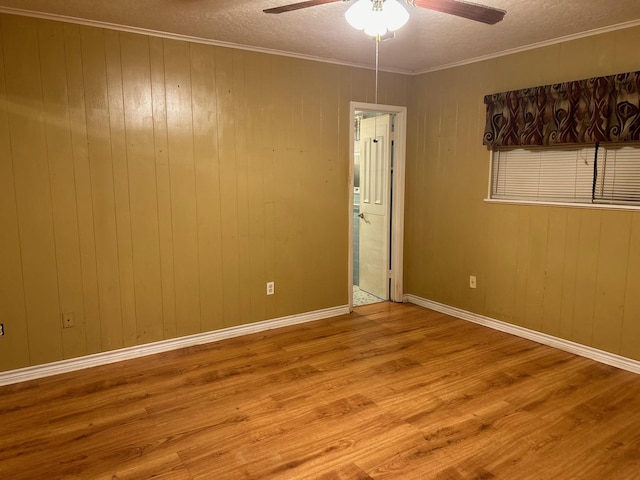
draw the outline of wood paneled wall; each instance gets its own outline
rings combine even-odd
[[[348,223],[349,101],[373,102],[374,73],[366,70],[23,17],[0,14],[0,320],[7,334],[0,338],[0,371],[347,304]],[[380,103],[406,105],[409,79],[403,75],[381,74]],[[75,328],[62,329],[60,312],[75,312]],[[276,282],[276,295],[265,296],[266,281]]]
[[[340,305],[347,303],[349,101],[373,102],[374,77],[372,71],[10,15],[0,15],[0,320],[7,334],[0,338],[0,371]],[[484,93],[640,69],[640,28],[631,28],[415,77],[381,73],[379,103],[409,106],[406,213],[405,292],[640,360],[640,212],[485,204],[490,154],[481,144],[484,121]],[[76,327],[63,330],[60,313],[74,311]],[[276,296],[264,295],[267,280],[276,281]],[[477,275],[478,289],[468,289],[468,276]]]
[[[554,45],[465,66],[418,76],[412,80],[409,115],[407,181],[405,265],[405,290],[412,294],[624,356],[640,360],[640,212],[551,207],[488,204],[482,201],[487,197],[490,153],[482,144],[485,115],[483,95],[496,92],[640,69],[640,28],[636,27]],[[469,289],[469,275],[477,275],[477,290]]]

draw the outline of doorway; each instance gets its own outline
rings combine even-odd
[[[402,267],[403,245],[405,145],[406,139],[406,107],[350,102],[351,123],[350,142],[351,147],[350,159],[349,272],[349,307],[389,300],[402,302]]]

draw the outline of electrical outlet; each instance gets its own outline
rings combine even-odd
[[[0,323],[0,336],[4,336],[5,334],[4,328],[4,324]]]
[[[469,287],[473,289],[477,288],[476,287],[476,276],[473,275],[469,277]]]
[[[275,292],[275,282],[267,282],[266,287],[266,294],[269,295],[273,295]]]
[[[70,328],[75,326],[75,321],[74,312],[63,312],[62,315],[62,324],[63,328]]]

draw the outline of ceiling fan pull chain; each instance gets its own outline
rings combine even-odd
[[[375,101],[374,103],[378,104],[378,82],[379,60],[379,53],[380,35],[377,35],[375,41],[376,47],[376,51],[375,78]]]

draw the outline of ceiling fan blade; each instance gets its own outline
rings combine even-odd
[[[263,10],[264,13],[277,14],[283,13],[296,10],[324,4],[333,3],[345,0],[308,0],[300,2],[291,4],[278,7],[271,8]]]
[[[501,21],[506,13],[505,11],[482,5],[456,0],[413,0],[414,4],[419,7],[465,18],[492,25]]]

